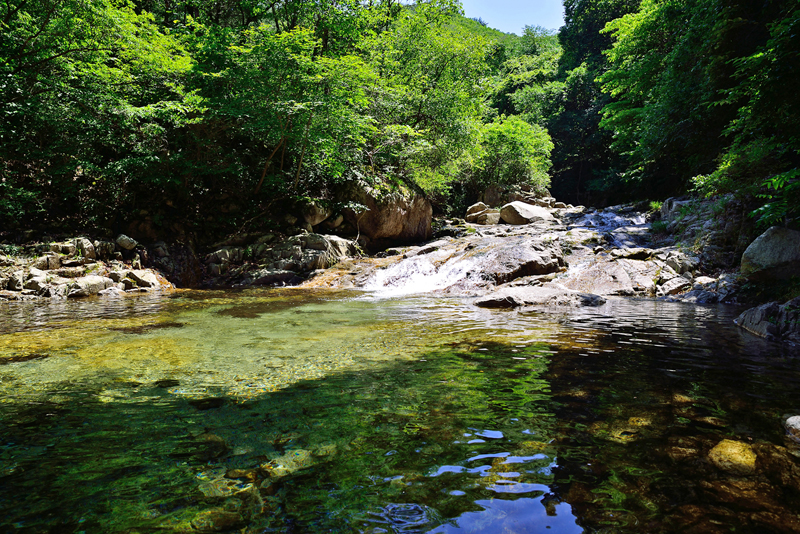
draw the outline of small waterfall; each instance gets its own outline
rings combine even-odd
[[[574,223],[575,226],[583,226],[601,231],[606,230],[610,230],[626,226],[639,226],[646,223],[646,218],[644,214],[636,212],[622,215],[613,211],[607,210],[601,212],[597,211],[593,211]]]
[[[407,258],[394,265],[374,273],[362,288],[382,297],[392,297],[431,292],[446,289],[468,278],[474,267],[474,263],[459,256],[450,259],[438,266],[427,255]]]

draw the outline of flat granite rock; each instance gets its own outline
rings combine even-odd
[[[600,306],[607,301],[599,295],[571,291],[550,287],[536,286],[534,287],[507,287],[485,296],[478,298],[474,303],[477,307],[492,308],[512,308],[524,306],[561,306],[568,307],[591,306]]]

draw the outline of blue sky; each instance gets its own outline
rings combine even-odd
[[[461,0],[466,16],[470,18],[481,18],[491,27],[498,29],[504,32],[520,34],[524,25],[541,26],[551,29],[557,29],[563,25],[563,9],[562,0]]]

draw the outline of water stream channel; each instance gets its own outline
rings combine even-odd
[[[464,298],[426,295],[378,296],[372,292],[294,288],[235,291],[179,291],[102,300],[9,303],[0,308],[0,526],[2,532],[300,532],[371,533],[800,532],[800,447],[787,436],[782,421],[800,412],[800,361],[796,349],[761,340],[736,329],[731,322],[740,309],[613,297],[600,307],[540,311],[481,309]],[[710,451],[725,440],[744,443],[758,456],[752,470],[740,462],[728,470],[709,458]]]

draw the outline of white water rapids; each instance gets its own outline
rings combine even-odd
[[[638,246],[637,241],[648,232],[645,214],[620,207],[619,211],[612,208],[564,216],[566,225],[559,220],[537,225],[503,225],[477,226],[475,234],[455,240],[440,240],[421,247],[412,247],[406,252],[408,256],[385,268],[375,271],[361,288],[370,292],[374,298],[391,298],[443,291],[450,293],[469,293],[486,289],[493,284],[494,270],[507,262],[504,254],[514,255],[512,251],[501,253],[497,257],[500,264],[486,264],[485,257],[479,260],[475,253],[497,245],[498,240],[523,238],[527,242],[543,243],[557,241],[569,248],[590,239],[600,242],[604,240],[616,247],[623,248]],[[571,275],[588,267],[583,262],[571,266]]]
[[[432,292],[446,289],[466,279],[473,270],[475,266],[474,262],[461,256],[451,258],[441,263],[435,260],[442,255],[434,253],[428,255],[411,257],[403,260],[396,264],[378,271],[370,277],[363,288],[379,297],[393,297]]]

